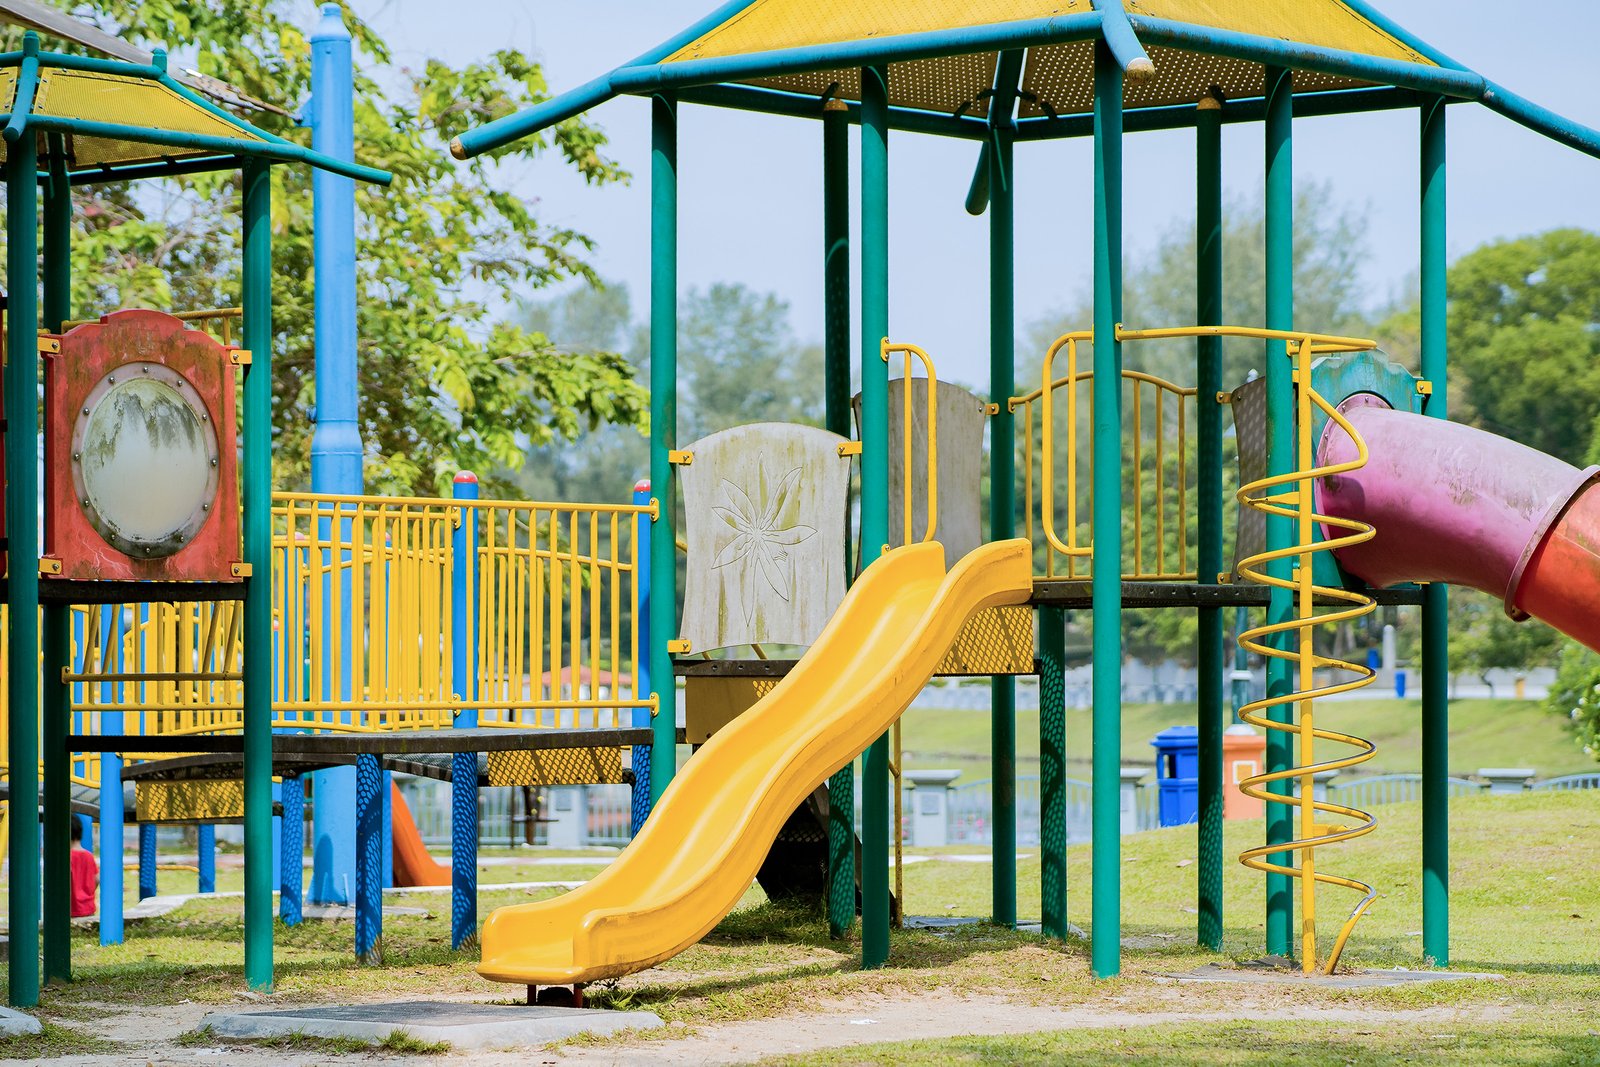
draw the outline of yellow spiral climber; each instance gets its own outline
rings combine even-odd
[[[1314,700],[1363,688],[1375,675],[1367,666],[1317,654],[1314,647],[1315,629],[1363,617],[1374,610],[1374,601],[1358,592],[1315,584],[1312,563],[1316,552],[1339,550],[1372,539],[1375,529],[1366,523],[1316,513],[1314,495],[1315,481],[1363,467],[1369,458],[1367,446],[1348,421],[1311,387],[1311,358],[1317,347],[1311,337],[1288,341],[1296,394],[1297,463],[1295,472],[1259,479],[1239,489],[1238,501],[1269,516],[1296,520],[1295,545],[1257,553],[1239,563],[1239,573],[1247,579],[1296,594],[1293,617],[1253,628],[1240,635],[1241,644],[1264,657],[1293,662],[1297,668],[1295,691],[1252,702],[1240,709],[1241,718],[1255,726],[1296,736],[1298,745],[1294,766],[1253,776],[1239,783],[1242,792],[1267,803],[1293,806],[1300,814],[1295,839],[1254,848],[1241,853],[1240,862],[1253,869],[1298,878],[1301,886],[1302,965],[1307,974],[1317,970],[1315,897],[1318,884],[1336,885],[1362,894],[1342,926],[1322,970],[1332,974],[1353,928],[1377,895],[1368,883],[1316,870],[1315,850],[1366,835],[1377,827],[1373,816],[1350,806],[1313,799],[1314,774],[1356,766],[1374,757],[1376,747],[1366,739],[1314,726]],[[1358,458],[1342,464],[1315,466],[1312,419],[1314,409],[1324,412],[1357,444]],[[1337,742],[1358,750],[1350,756],[1318,762],[1313,748],[1318,740]],[[1329,668],[1355,675],[1348,680],[1317,685],[1315,671]],[[1299,779],[1299,797],[1269,793],[1270,783]],[[1293,705],[1298,709],[1290,721],[1274,721],[1267,712]],[[1294,560],[1290,577],[1267,573],[1271,563]],[[1267,857],[1297,852],[1298,867],[1275,862]],[[1315,541],[1318,523],[1327,532],[1327,540]]]

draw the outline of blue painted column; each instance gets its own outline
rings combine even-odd
[[[356,819],[359,848],[356,867],[355,935],[357,960],[362,964],[377,965],[382,963],[382,931],[381,836],[378,825],[382,812],[381,789],[383,780],[378,757],[369,753],[357,756],[356,777]]]
[[[280,918],[286,926],[297,926],[302,920],[305,779],[297,776],[283,778],[280,794],[283,813],[280,828],[280,848],[277,852],[281,858],[279,877],[280,893]]]
[[[313,172],[315,287],[315,422],[311,452],[312,492],[353,495],[363,492],[362,446],[358,418],[355,181],[318,169]],[[322,5],[320,20],[310,39],[312,52],[312,95],[308,110],[314,150],[335,159],[354,162],[352,46],[338,3]],[[317,772],[314,777],[312,902],[317,903],[348,903],[355,862],[355,771],[349,767]],[[347,657],[363,636],[349,633],[347,619],[322,619],[325,635],[335,626],[343,628],[341,675],[347,688],[351,675]],[[348,604],[348,572],[340,572],[346,587],[343,602]],[[326,696],[351,697],[347,690]],[[378,819],[372,832],[383,833]]]
[[[477,941],[478,770],[478,756],[474,752],[453,753],[451,781],[452,885],[451,914],[451,943],[453,949],[472,948]],[[469,702],[477,700],[477,643],[478,585],[476,572],[477,514],[474,508],[464,506],[452,541],[452,675],[457,699]],[[462,471],[454,477],[453,498],[467,501],[479,499],[479,482],[474,472]],[[478,726],[478,711],[469,708],[455,716],[454,727],[471,728]]]
[[[138,829],[139,845],[138,898],[142,901],[157,894],[157,827],[150,823],[140,823]]]
[[[635,529],[637,540],[633,561],[637,596],[636,618],[638,631],[638,652],[634,665],[635,676],[632,691],[635,695],[652,692],[649,650],[652,646],[650,621],[651,603],[652,523],[646,518],[635,518]],[[631,831],[635,836],[639,833],[650,811],[652,745],[634,745],[631,750],[631,764],[634,777],[631,800]],[[648,507],[651,499],[651,481],[646,478],[638,481],[633,488],[632,501],[635,506]],[[650,728],[651,716],[648,708],[635,708],[630,725],[636,728]]]
[[[122,943],[124,936],[123,905],[124,875],[124,813],[121,757],[113,753],[102,753],[101,760],[99,864],[100,868],[99,917],[100,942],[104,947]],[[118,604],[105,609],[101,625],[105,638],[101,646],[110,649],[110,671],[123,671],[123,608]],[[120,710],[101,712],[101,731],[107,735],[124,733],[124,713]],[[120,709],[123,687],[122,683],[102,683],[101,700],[105,699],[107,685],[111,688],[112,703]]]
[[[204,894],[216,892],[215,877],[215,825],[207,823],[199,825],[197,829],[197,865],[198,869],[197,892]]]

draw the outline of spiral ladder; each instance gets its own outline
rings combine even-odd
[[[1295,388],[1296,470],[1247,483],[1236,494],[1241,503],[1270,517],[1295,520],[1294,544],[1249,555],[1237,568],[1244,578],[1295,594],[1291,616],[1246,630],[1238,639],[1247,649],[1266,658],[1295,664],[1293,691],[1250,702],[1240,709],[1241,719],[1257,727],[1295,737],[1295,756],[1290,767],[1256,775],[1238,783],[1242,792],[1265,803],[1290,806],[1299,815],[1293,840],[1250,848],[1239,855],[1245,867],[1299,879],[1302,917],[1301,960],[1303,971],[1333,974],[1350,933],[1377,896],[1371,884],[1317,869],[1316,851],[1372,833],[1378,823],[1370,813],[1314,796],[1314,775],[1353,767],[1372,759],[1377,749],[1369,740],[1315,725],[1315,701],[1368,686],[1376,676],[1370,667],[1317,653],[1316,629],[1361,618],[1375,610],[1375,601],[1357,591],[1315,583],[1313,559],[1317,552],[1337,551],[1372,539],[1375,530],[1367,523],[1317,513],[1314,488],[1319,480],[1359,469],[1368,461],[1367,445],[1338,410],[1312,388],[1313,337],[1287,341]],[[1334,886],[1360,894],[1319,969],[1316,928],[1317,887]],[[1319,410],[1355,441],[1359,455],[1349,462],[1317,466],[1312,416]],[[1344,757],[1317,760],[1316,742],[1334,742],[1355,750]],[[1350,675],[1343,680],[1317,682],[1318,671]],[[1298,796],[1288,794],[1289,782],[1299,782]],[[1285,793],[1270,791],[1279,782]],[[1291,855],[1299,862],[1281,862]]]

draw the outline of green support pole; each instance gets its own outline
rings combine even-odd
[[[823,136],[825,420],[827,430],[846,438],[851,437],[849,177],[849,111],[844,100],[830,99],[823,107]],[[842,938],[851,930],[856,914],[856,871],[854,813],[854,761],[829,779],[829,888],[827,893],[830,937]],[[850,544],[846,537],[846,581],[851,577]]]
[[[887,367],[882,357],[881,342],[888,334],[888,67],[869,67],[862,70],[861,131],[862,292],[860,365],[862,398],[861,441],[860,557],[863,568],[878,558],[888,539],[888,464]],[[867,749],[863,765],[862,944],[863,968],[881,967],[888,958],[890,921],[889,878],[889,738],[884,734]]]
[[[1430,583],[1425,589],[1422,611],[1423,645],[1422,654],[1423,952],[1437,967],[1449,965],[1448,710],[1448,586]],[[1421,374],[1433,384],[1425,409],[1429,417],[1447,419],[1447,166],[1446,107],[1443,99],[1434,99],[1423,105],[1421,137]]]
[[[250,989],[269,991],[273,984],[273,914],[272,751],[271,718],[273,663],[271,576],[272,315],[271,169],[265,161],[249,160],[243,168],[243,346],[253,354],[243,379],[242,476],[244,559],[253,572],[245,581],[243,676],[245,912],[245,980]]]
[[[1009,128],[994,129],[988,151],[990,200],[990,393],[997,410],[990,424],[990,534],[992,541],[1014,537],[1015,431],[1009,400],[1014,393],[1015,333],[1013,136]],[[1009,675],[991,678],[992,842],[992,923],[1012,929],[1016,924],[1016,680]]]
[[[1291,71],[1270,67],[1266,71],[1266,328],[1278,330],[1293,329],[1293,183],[1292,138],[1293,84]],[[1288,474],[1295,468],[1294,405],[1292,370],[1284,341],[1266,342],[1268,475]],[[1288,956],[1293,950],[1293,880],[1285,874],[1266,875],[1266,949],[1269,954]],[[1266,843],[1282,844],[1293,839],[1294,810],[1289,804],[1266,805]],[[1293,738],[1283,731],[1268,733],[1265,759],[1268,772],[1289,769],[1293,756]],[[1284,697],[1294,690],[1293,663],[1273,657],[1267,661],[1267,695]],[[1266,521],[1266,546],[1268,550],[1285,549],[1294,543],[1293,519],[1269,516]],[[1267,618],[1270,625],[1288,621],[1294,614],[1294,591],[1275,588],[1271,589]],[[1282,705],[1268,712],[1273,721],[1290,722],[1292,705]],[[1287,560],[1268,565],[1267,573],[1288,578]],[[1291,788],[1286,780],[1269,784],[1268,791],[1286,796]],[[1287,865],[1294,859],[1288,852],[1269,855],[1269,861]],[[1273,639],[1280,647],[1285,641],[1281,636]]]
[[[71,612],[68,605],[52,603],[42,607],[43,643],[42,686],[43,820],[43,981],[71,980],[70,857],[70,756],[66,748],[71,714],[70,690],[60,675],[71,663]],[[49,159],[43,206],[43,328],[58,333],[70,316],[71,196],[62,134],[50,134],[47,138]]]
[[[1120,972],[1121,865],[1120,830],[1121,667],[1122,457],[1121,343],[1115,339],[1122,314],[1122,203],[1123,69],[1103,41],[1096,44],[1094,110],[1094,314],[1093,376],[1100,387],[1093,390],[1092,431],[1093,492],[1092,626],[1092,970],[1097,977],[1112,977]]]
[[[1198,815],[1197,942],[1203,947],[1219,951],[1222,943],[1223,889],[1223,735],[1225,727],[1223,626],[1219,607],[1213,606],[1198,609],[1199,811]],[[1222,406],[1215,398],[1222,387],[1222,339],[1208,336],[1197,340],[1198,432],[1198,582],[1213,585],[1223,569]],[[1222,325],[1223,308],[1223,204],[1221,147],[1222,101],[1215,90],[1200,100],[1196,117],[1197,149],[1197,325]]]
[[[1040,691],[1040,751],[1042,932],[1046,937],[1066,938],[1068,928],[1067,903],[1068,889],[1066,859],[1067,836],[1065,792],[1066,735],[1065,728],[1065,613],[1061,608],[1044,607],[1039,610]]]
[[[18,1008],[38,1005],[40,982],[39,937],[41,888],[39,867],[31,859],[40,855],[40,827],[36,815],[39,796],[39,670],[38,482],[37,467],[39,361],[37,354],[38,305],[37,150],[35,137],[27,131],[7,146],[7,335],[9,358],[5,369],[8,568],[8,673],[9,853],[10,857],[8,974],[10,1003]]]
[[[652,720],[651,805],[657,804],[676,772],[676,687],[669,642],[677,634],[675,495],[676,475],[668,454],[677,447],[677,272],[678,263],[677,102],[672,96],[652,96],[651,224],[651,483],[658,509],[651,536],[651,582],[649,667],[657,708]]]

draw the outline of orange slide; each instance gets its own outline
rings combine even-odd
[[[451,884],[452,874],[450,866],[434,860],[426,848],[403,796],[397,785],[391,782],[391,831],[393,850],[393,869],[394,883],[396,887],[447,886]]]

